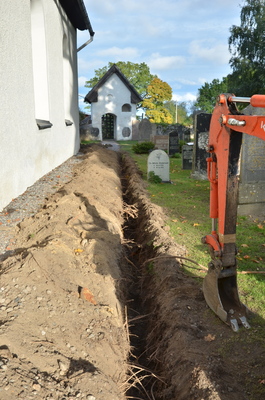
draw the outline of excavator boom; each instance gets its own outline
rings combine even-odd
[[[210,218],[212,218],[212,233],[202,238],[202,242],[209,246],[211,261],[208,266],[208,271],[203,283],[203,290],[205,299],[210,308],[226,323],[231,326],[234,331],[238,331],[241,324],[246,328],[250,327],[247,321],[247,315],[248,311],[245,305],[240,302],[237,285],[236,232],[239,177],[239,163],[242,140],[242,132],[258,137],[265,140],[265,116],[248,116],[240,114],[236,106],[236,102],[247,102],[256,107],[265,107],[265,95],[255,95],[250,98],[238,98],[231,94],[222,94],[218,98],[211,120],[209,135],[207,167],[208,178],[210,182]]]

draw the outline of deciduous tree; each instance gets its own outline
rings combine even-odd
[[[225,77],[220,81],[219,79],[215,79],[210,83],[206,82],[200,89],[199,87],[199,95],[195,104],[196,108],[201,110],[205,112],[212,113],[214,107],[216,103],[217,96],[222,93],[226,93],[228,91],[227,82],[227,78]]]
[[[94,71],[96,75],[91,79],[86,82],[85,87],[89,88],[93,88],[96,84],[106,73],[111,67],[115,64],[124,75],[134,87],[143,99],[146,95],[147,87],[155,76],[150,73],[150,70],[146,63],[140,63],[124,62],[120,61],[116,63],[109,62],[107,66],[98,69]]]
[[[155,77],[147,87],[147,92],[145,98],[142,103],[142,108],[145,109],[146,115],[149,118],[150,122],[157,123],[164,123],[171,124],[173,121],[173,117],[169,110],[166,108],[164,103],[171,100],[172,96],[172,89],[169,84],[156,77]]]
[[[241,10],[241,26],[235,26],[234,24],[230,30],[229,49],[232,55],[230,60],[230,64],[233,70],[232,74],[228,76],[228,83],[234,93],[238,96],[250,96],[256,93],[265,93],[265,71],[264,67],[265,59],[265,32],[264,28],[265,22],[265,4],[264,0],[245,0],[244,5]]]

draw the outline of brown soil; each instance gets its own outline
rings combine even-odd
[[[16,245],[13,253],[1,264],[0,307],[0,400],[24,399],[61,400],[65,399],[114,400],[126,398],[160,400],[204,399],[215,400],[257,400],[265,398],[265,356],[264,337],[258,335],[258,327],[234,333],[215,316],[205,304],[200,283],[184,274],[182,266],[173,256],[185,256],[185,249],[173,242],[165,225],[166,216],[161,209],[150,202],[142,180],[131,158],[97,145],[84,148],[83,162],[75,166],[75,177],[47,201],[36,215],[21,222],[16,228]]]

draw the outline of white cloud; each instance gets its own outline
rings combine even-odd
[[[189,49],[189,53],[194,57],[208,61],[214,64],[221,65],[227,64],[230,58],[230,54],[228,50],[228,45],[223,43],[218,43],[214,40],[193,40],[190,44]]]
[[[117,59],[122,60],[122,61],[126,59],[126,61],[129,60],[137,58],[139,55],[139,51],[138,49],[133,47],[129,47],[121,48],[114,46],[115,47],[108,48],[97,52],[97,56],[102,57],[114,57]]]
[[[181,56],[162,56],[158,53],[153,53],[147,63],[149,66],[151,70],[159,71],[173,69],[178,69],[183,67],[185,63],[185,58]]]
[[[198,84],[198,82],[196,82],[196,81],[183,78],[184,79],[177,79],[176,81],[184,85],[189,85],[193,86]]]
[[[197,96],[189,92],[186,93],[182,95],[174,94],[173,94],[172,98],[174,101],[181,102],[187,102],[191,101],[192,102],[196,100],[197,98]]]

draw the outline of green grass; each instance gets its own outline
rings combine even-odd
[[[209,181],[194,180],[191,176],[191,171],[181,169],[181,159],[177,158],[170,158],[170,179],[172,184],[164,183],[156,184],[148,182],[147,186],[152,202],[161,206],[165,209],[168,218],[166,222],[170,228],[170,233],[176,242],[185,246],[187,250],[187,256],[197,262],[207,267],[210,260],[210,256],[207,247],[201,243],[201,238],[207,234],[211,234],[211,220],[209,217]],[[255,271],[259,270],[264,271],[265,251],[265,222],[254,221],[247,217],[239,216],[237,230],[237,246],[239,251],[237,256],[238,262],[238,284],[241,301],[247,305],[250,309],[258,314],[261,318],[265,319],[265,275],[251,274],[244,275],[239,272],[244,271]],[[135,141],[119,142],[122,150],[127,151],[136,162],[143,175],[143,179],[147,181],[147,161],[148,155],[138,155],[132,152],[132,147]],[[186,272],[198,278],[202,278],[205,274],[190,268],[186,268]]]

